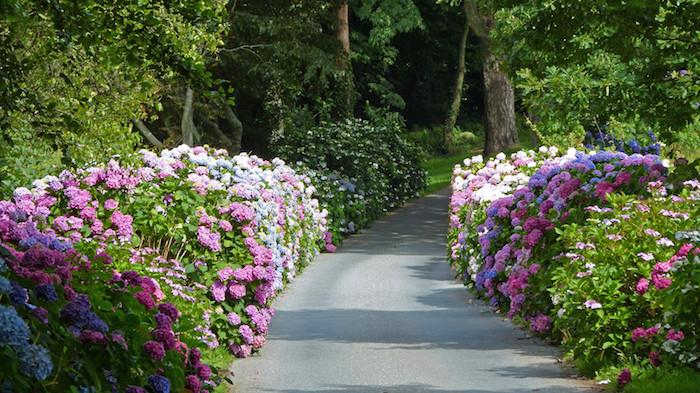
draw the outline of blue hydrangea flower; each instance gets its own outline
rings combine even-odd
[[[26,345],[30,337],[30,332],[26,323],[17,313],[14,307],[9,307],[0,305],[0,344],[18,347]]]
[[[83,295],[79,295],[76,299],[66,305],[60,312],[61,318],[68,321],[72,327],[78,330],[88,329],[104,333],[109,330],[107,324],[94,313],[95,312],[90,311],[90,305],[87,297]]]
[[[50,284],[44,285],[38,285],[34,290],[37,297],[43,300],[50,302],[54,302],[58,300],[58,295],[56,291],[54,286]]]
[[[0,276],[0,294],[2,294],[7,295],[11,293],[12,289],[11,282],[4,277]]]
[[[22,347],[18,351],[20,363],[20,371],[26,375],[34,378],[40,381],[44,380],[51,374],[53,367],[49,351],[42,346],[30,344]]]
[[[23,212],[25,211],[18,209],[16,209],[9,213],[10,218],[14,221],[20,223],[26,221],[28,217],[26,212]]]
[[[12,289],[9,297],[13,304],[19,306],[26,305],[29,299],[28,290],[17,283],[13,282],[11,284]]]
[[[72,245],[68,242],[62,241],[56,238],[52,238],[48,246],[51,249],[58,251],[65,252],[71,249],[72,249]]]
[[[170,393],[170,381],[166,377],[158,375],[151,375],[148,379],[149,384],[156,393]]]
[[[0,256],[0,272],[5,272],[7,270],[7,266],[6,262],[4,258]]]

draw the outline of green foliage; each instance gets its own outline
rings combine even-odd
[[[335,123],[324,123],[320,126],[310,130],[298,129],[287,130],[284,135],[274,142],[276,153],[288,162],[298,162],[319,172],[322,180],[328,179],[347,183],[344,188],[352,188],[352,193],[360,196],[345,196],[362,200],[353,205],[347,204],[352,210],[337,213],[338,206],[329,194],[324,193],[319,197],[322,205],[326,205],[331,214],[344,215],[348,218],[338,218],[338,222],[353,223],[358,228],[365,225],[389,210],[416,196],[419,190],[425,186],[425,172],[421,169],[419,149],[403,138],[403,125],[397,117],[388,116],[371,122],[354,118]]]
[[[700,59],[696,56],[699,30],[696,22],[700,14],[700,3],[692,0],[654,2],[644,1],[621,2],[605,1],[593,3],[579,0],[564,2],[533,0],[524,2],[502,1],[496,2],[501,9],[496,15],[497,25],[493,38],[512,73],[517,75],[517,85],[523,93],[524,104],[537,121],[539,129],[552,142],[563,144],[582,141],[584,131],[615,128],[623,130],[627,137],[641,135],[652,128],[668,143],[696,143],[700,100],[700,86],[697,82]],[[698,144],[693,144],[690,150],[697,149]]]
[[[79,166],[132,152],[141,139],[132,130],[130,119],[145,117],[142,106],[156,103],[162,82],[183,78],[203,87],[212,82],[206,67],[206,55],[217,49],[224,26],[223,19],[225,1],[203,2],[191,0],[173,3],[156,0],[150,1],[137,0],[106,3],[92,0],[70,1],[55,1],[11,0],[0,5],[0,40],[4,49],[0,67],[3,71],[0,88],[0,194],[7,194],[15,187],[67,166]]]
[[[344,71],[337,61],[341,51],[335,35],[335,14],[332,2],[323,0],[303,1],[274,0],[237,2],[230,18],[230,31],[225,39],[225,46],[220,55],[220,63],[214,70],[219,78],[229,80],[235,91],[234,96],[239,104],[237,111],[246,128],[244,145],[257,151],[266,152],[268,138],[287,121],[301,115],[311,117],[313,126],[320,120],[329,120],[342,101],[339,86],[345,78]]]
[[[674,283],[666,289],[655,288],[652,272],[657,263],[671,259],[679,246],[689,240],[682,237],[682,232],[697,229],[700,225],[697,202],[690,198],[686,189],[680,198],[654,198],[639,200],[633,196],[609,196],[612,211],[594,214],[584,225],[569,224],[560,231],[560,239],[571,254],[552,271],[553,280],[549,292],[558,317],[554,319],[554,327],[561,332],[563,344],[571,356],[583,365],[592,365],[594,370],[604,365],[632,362],[648,363],[647,356],[651,350],[660,351],[668,363],[687,362],[692,356],[698,340],[696,329],[697,323],[697,286],[700,270],[697,257],[688,257],[687,261],[676,263],[670,275]],[[631,331],[638,327],[649,328],[658,324],[663,332],[650,339],[631,340]],[[686,333],[686,337],[679,345],[664,343],[663,337],[670,328],[679,329]],[[593,310],[581,306],[590,299],[602,304],[602,308]],[[637,286],[641,279],[647,280],[648,289],[642,293]]]
[[[422,192],[425,194],[440,190],[448,186],[452,178],[453,169],[455,165],[460,164],[465,156],[470,156],[476,154],[482,150],[479,146],[469,151],[464,151],[450,155],[444,156],[433,156],[424,161],[424,167],[427,173],[427,182],[426,189]]]
[[[361,96],[367,99],[377,97],[373,104],[380,107],[403,110],[406,104],[402,96],[396,93],[394,84],[386,77],[389,69],[397,60],[399,51],[393,40],[400,34],[425,28],[420,11],[414,0],[381,0],[359,1],[350,1],[351,11],[359,20],[358,26],[351,28],[351,58],[353,63],[357,89]]]
[[[664,367],[660,368],[646,367],[631,367],[633,376],[632,380],[623,390],[624,393],[665,393],[669,392],[678,393],[695,393],[700,385],[700,372],[690,368],[682,368]],[[616,374],[610,375],[613,380]]]

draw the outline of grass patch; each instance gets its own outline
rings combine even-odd
[[[424,168],[428,173],[427,187],[422,193],[423,196],[434,192],[446,187],[450,184],[453,167],[457,164],[461,163],[464,159],[476,155],[481,154],[483,150],[483,134],[475,140],[469,142],[468,147],[462,144],[465,148],[456,153],[445,155],[439,155],[428,158],[423,164]],[[505,152],[509,154],[522,149],[538,149],[536,138],[530,129],[525,125],[520,117],[518,117],[518,130],[520,145]]]
[[[689,368],[671,369],[666,368],[646,370],[637,377],[633,377],[632,381],[625,387],[624,393],[697,393],[700,389],[700,372]]]
[[[474,148],[472,149],[463,151],[449,155],[432,157],[426,160],[424,164],[424,169],[428,172],[427,187],[422,193],[424,195],[432,193],[448,186],[451,180],[453,167],[461,162],[466,158],[480,153],[481,148]]]

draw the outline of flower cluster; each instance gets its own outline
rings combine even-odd
[[[274,313],[269,304],[274,295],[317,255],[327,229],[327,213],[320,208],[311,179],[297,173],[278,159],[268,161],[244,154],[229,158],[225,151],[183,146],[156,154],[144,150],[133,157],[34,181],[32,189],[17,189],[10,201],[0,201],[0,240],[12,257],[6,263],[16,278],[32,282],[32,289],[22,291],[17,283],[0,281],[0,289],[7,288],[8,299],[23,304],[35,297],[42,307],[33,304],[27,314],[70,337],[62,346],[83,344],[74,356],[89,377],[79,381],[71,381],[68,375],[59,375],[60,386],[120,386],[137,393],[147,388],[159,392],[183,389],[206,393],[220,380],[202,360],[197,348],[215,348],[222,344],[237,356],[247,356],[264,345],[268,325]],[[93,358],[105,350],[124,351],[123,362],[112,355],[112,368]],[[57,342],[47,346],[51,358],[59,355]],[[187,380],[172,378],[179,371]],[[142,364],[132,364],[140,355]],[[32,336],[42,333],[31,328]],[[101,375],[102,381],[89,379]],[[176,360],[184,355],[186,362]],[[140,375],[151,375],[142,381]]]
[[[620,152],[624,152],[630,154],[653,154],[660,155],[661,145],[658,141],[653,131],[649,130],[647,134],[648,138],[648,144],[644,145],[636,139],[624,140],[616,138],[609,133],[603,130],[587,131],[584,141],[584,145],[589,149],[597,149],[602,150],[612,148]]]
[[[560,339],[572,356],[584,365],[589,361],[599,368],[605,361],[615,365],[623,347],[657,365],[662,361],[698,364],[696,327],[699,319],[688,310],[700,306],[689,293],[700,269],[689,260],[696,259],[693,232],[700,224],[697,220],[700,183],[688,180],[682,189],[665,185],[666,166],[658,156],[605,151],[587,152],[570,149],[561,156],[557,150],[544,147],[537,151],[521,151],[507,157],[502,153],[486,162],[479,155],[454,168],[448,240],[448,254],[453,266],[469,286],[492,305],[537,333]]]

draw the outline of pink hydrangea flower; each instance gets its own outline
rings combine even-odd
[[[671,278],[659,275],[652,275],[652,281],[657,290],[662,290],[669,287],[672,283],[672,279]]]
[[[654,237],[658,237],[662,235],[657,231],[649,228],[648,228],[644,230],[644,233],[648,235]]]
[[[229,284],[228,288],[228,292],[231,296],[231,297],[235,299],[239,299],[243,298],[246,294],[246,288],[244,285],[233,283],[234,284]]]
[[[234,269],[228,266],[218,271],[217,275],[222,282],[226,282],[227,281],[233,276],[234,270]]]
[[[229,350],[238,358],[244,358],[249,357],[252,351],[250,346],[248,345],[244,345],[232,344],[229,346]]]
[[[228,314],[227,317],[228,322],[232,325],[240,325],[241,321],[241,319],[239,315],[234,312],[232,312]]]
[[[117,201],[113,199],[107,199],[104,203],[104,208],[107,210],[112,210],[117,209],[119,205],[118,201]]]
[[[602,308],[602,304],[596,301],[591,299],[592,300],[587,300],[584,304],[585,307],[591,309],[598,309]]]
[[[622,387],[626,385],[631,381],[632,377],[631,371],[627,368],[624,368],[620,373],[617,378],[618,386]]]
[[[544,314],[540,314],[530,320],[530,328],[534,331],[540,333],[545,333],[551,329],[551,318]]]
[[[221,219],[218,223],[220,228],[225,232],[229,232],[233,230],[233,226],[232,225],[229,221]]]
[[[111,219],[113,225],[117,227],[117,233],[120,239],[127,240],[131,237],[133,230],[132,226],[133,218],[131,215],[121,213],[119,210],[115,210],[112,214]]]
[[[650,253],[640,252],[636,255],[645,261],[651,261],[655,259],[654,255]]]
[[[216,280],[212,285],[211,289],[212,295],[215,301],[219,302],[223,302],[225,300],[226,294],[226,287],[220,280]]]
[[[204,226],[198,226],[198,240],[200,244],[206,247],[215,252],[221,251],[220,238],[220,234],[212,231],[208,228]]]
[[[64,190],[64,194],[69,198],[68,207],[72,209],[81,210],[85,208],[89,203],[92,199],[90,192],[85,190],[80,189],[74,186],[70,186]]]
[[[636,342],[641,339],[647,338],[646,329],[642,327],[638,327],[632,330],[631,337],[632,342]]]
[[[680,341],[684,339],[684,333],[680,330],[678,330],[670,329],[667,334],[666,337],[667,340]]]
[[[649,280],[645,278],[642,278],[637,282],[636,287],[636,292],[640,295],[642,295],[647,292],[649,285]]]
[[[253,343],[254,333],[252,329],[247,325],[241,325],[238,330],[246,344],[250,344],[249,345]]]

